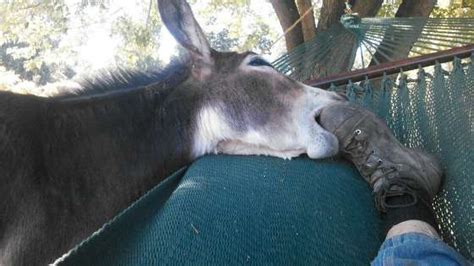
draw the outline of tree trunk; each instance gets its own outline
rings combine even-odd
[[[276,13],[281,25],[284,32],[291,26],[299,19],[299,13],[294,0],[270,0],[271,3]],[[297,25],[285,35],[285,39],[288,52],[291,52],[295,47],[304,42],[303,32],[301,25]]]
[[[317,31],[319,32],[327,30],[330,26],[334,24],[339,22],[341,16],[344,12],[345,4],[344,6],[344,1],[338,0],[323,0],[323,6],[322,4],[321,14],[318,22]]]
[[[357,13],[358,13],[360,17],[374,17],[377,13],[381,7],[383,3],[383,0],[357,0],[353,6],[352,10]]]
[[[323,31],[327,29],[332,25],[339,22],[341,17],[344,13],[345,6],[344,1],[338,0],[323,0],[323,4],[318,24],[317,31]],[[372,17],[376,15],[378,11],[381,7],[383,0],[359,0],[350,2],[355,2],[352,8],[353,12],[358,13],[360,17]]]
[[[318,23],[317,32],[321,32],[333,27],[334,33],[333,40],[334,44],[327,53],[323,60],[318,62],[312,62],[314,70],[309,78],[313,79],[350,70],[354,61],[354,49],[357,44],[357,39],[340,24],[340,17],[343,15],[345,6],[344,1],[338,0],[323,0],[323,5],[320,18]],[[353,6],[352,10],[357,13],[362,17],[374,17],[382,5],[383,0],[357,0]],[[312,58],[309,54],[306,58]],[[319,38],[317,34],[315,38]]]
[[[311,1],[312,0],[296,0],[296,4],[299,11],[300,16],[302,16],[310,9],[312,10],[302,19],[301,24],[304,40],[306,42],[312,40],[316,35],[316,28],[315,24],[314,13],[312,9],[313,7]]]
[[[304,42],[318,37],[317,32],[321,32],[326,30],[335,24],[335,35],[333,39],[334,43],[326,55],[325,60],[318,62],[314,62],[314,54],[308,54],[303,57],[305,62],[299,62],[295,65],[296,61],[292,64],[296,73],[305,70],[312,72],[309,78],[315,78],[331,74],[349,70],[352,66],[354,55],[353,51],[357,42],[351,33],[347,32],[339,22],[345,7],[344,1],[340,0],[323,0],[323,4],[317,28],[314,30],[314,17],[312,12],[303,19],[301,24],[299,24],[286,34],[285,39],[288,52],[291,52],[295,47]],[[284,31],[296,22],[311,6],[311,0],[270,0]],[[375,16],[382,4],[383,0],[356,0],[352,10],[358,13],[362,17],[368,17]],[[307,74],[296,78],[307,79],[308,75]],[[314,53],[315,49],[311,49],[309,52]]]
[[[433,9],[435,5],[436,0],[404,0],[399,7],[395,15],[395,17],[428,17]]]
[[[385,57],[378,51],[372,56],[380,63],[384,63],[390,61],[386,56],[390,57],[392,59],[399,59],[406,58],[413,46],[417,40],[423,29],[423,25],[418,25],[412,29],[409,37],[402,38],[400,37],[394,37],[392,34],[386,34],[379,46],[384,46],[385,42],[398,43],[404,44],[395,49],[391,49],[390,51],[384,50]],[[394,17],[428,17],[432,11],[435,5],[436,0],[404,0],[400,5]],[[376,63],[374,59],[372,59],[370,65],[375,65]],[[386,31],[390,33],[391,29],[390,28]]]

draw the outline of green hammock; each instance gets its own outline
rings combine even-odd
[[[349,163],[335,159],[314,161],[304,158],[289,161],[268,157],[233,156],[209,156],[196,161],[189,169],[179,171],[147,194],[63,258],[60,265],[151,265],[174,264],[193,265],[212,264],[221,265],[234,264],[279,265],[283,264],[366,265],[373,259],[384,237],[381,230],[381,221],[373,205],[370,189]],[[378,80],[367,79],[361,83],[351,82],[343,86],[331,86],[330,89],[344,91],[352,101],[360,103],[384,118],[399,140],[411,147],[424,149],[438,155],[446,174],[442,189],[434,204],[443,239],[470,260],[474,260],[474,178],[473,108],[474,76],[474,55],[464,59],[455,58],[453,62],[422,68],[416,71],[387,75]],[[298,74],[288,55],[277,62],[281,71],[304,78],[306,73]],[[311,59],[323,61],[323,57],[316,53]]]
[[[381,82],[380,88],[373,88],[369,79],[359,84],[349,83],[344,89],[351,100],[359,103],[374,111],[381,117],[385,119],[397,138],[407,146],[421,149],[434,153],[439,157],[445,172],[445,177],[443,188],[434,204],[440,226],[444,240],[460,251],[465,257],[474,258],[474,142],[473,134],[474,130],[473,116],[474,112],[474,54],[470,60],[463,65],[460,59],[456,58],[452,63],[444,66],[451,69],[448,73],[440,64],[436,64],[431,75],[421,67],[416,73],[401,73],[395,77],[384,76]],[[337,90],[333,85],[330,89]]]
[[[290,161],[267,157],[225,156],[209,156],[198,161],[187,171],[182,170],[149,193],[74,250],[62,263],[66,265],[110,265],[215,264],[219,265],[248,263],[264,265],[274,264],[366,265],[374,257],[383,238],[379,218],[374,209],[370,189],[352,166],[338,160],[313,161],[303,158]],[[473,59],[463,65],[460,59],[455,59],[450,72],[443,71],[441,65],[436,65],[433,76],[420,69],[414,79],[405,75],[384,77],[380,88],[373,88],[368,80],[360,84],[349,83],[345,88],[350,98],[374,110],[388,122],[398,138],[411,147],[422,147],[441,156],[446,175],[444,186],[435,203],[438,220],[445,240],[469,259],[473,260],[473,185],[473,127],[472,118],[473,112],[474,66]]]
[[[221,156],[206,156],[196,162],[186,171],[179,172],[154,189],[73,251],[60,265],[279,265],[367,265],[374,258],[383,239],[381,224],[373,204],[370,189],[351,165],[345,162],[329,160],[315,162],[304,157],[291,161],[262,156]]]
[[[450,64],[444,64],[445,70],[439,62],[432,67],[421,68],[416,72],[401,73],[394,75],[384,75],[382,79],[366,80],[360,83],[353,83],[349,80],[347,85],[338,87],[331,85],[330,89],[345,92],[350,99],[363,105],[384,118],[399,140],[408,146],[422,149],[435,153],[441,160],[446,176],[443,188],[434,205],[444,239],[464,255],[472,260],[474,256],[474,154],[473,122],[474,74],[474,55],[462,62],[458,57]],[[474,44],[474,18],[445,19],[431,18],[359,18],[345,14],[341,19],[341,23],[333,26],[314,40],[299,46],[291,52],[277,59],[274,63],[278,70],[302,81],[329,76],[336,73],[330,72],[332,68],[338,69],[338,62],[346,60],[347,70],[352,70],[382,63],[391,62],[408,57],[419,56],[466,45]],[[341,51],[341,47],[345,42],[350,45],[348,51]]]

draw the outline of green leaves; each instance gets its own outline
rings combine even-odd
[[[39,82],[42,80],[41,75],[50,75],[50,71],[40,73],[43,65],[46,64],[45,55],[51,50],[57,49],[62,36],[67,31],[67,8],[63,1],[43,1],[36,3],[30,3],[33,1],[17,0],[17,1],[0,2],[0,17],[3,18],[0,25],[0,58],[3,66],[8,70],[13,71],[22,77]],[[51,65],[51,68],[61,68],[57,65]]]
[[[124,68],[152,69],[160,67],[167,63],[168,57],[178,56],[182,51],[174,49],[171,38],[163,36],[164,28],[158,13],[156,0],[42,0],[17,0],[13,1],[0,1],[0,75],[16,76],[15,83],[20,87],[19,81],[31,81],[39,85],[73,78],[78,75],[88,75],[100,68],[118,66]],[[256,0],[190,0],[193,10],[215,49],[223,51],[237,51],[252,50],[262,53],[282,33],[276,16],[269,2]],[[4,81],[0,79],[0,87],[5,87]]]
[[[153,10],[148,24],[141,23],[134,20],[128,16],[124,15],[118,18],[112,27],[112,35],[118,36],[122,41],[117,50],[116,56],[116,60],[119,65],[134,68],[147,69],[159,67],[161,63],[158,52],[159,46],[159,33],[162,26],[161,21],[156,19],[157,15]]]

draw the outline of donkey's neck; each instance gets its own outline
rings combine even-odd
[[[90,222],[81,238],[95,230],[168,175],[192,161],[191,151],[195,112],[200,105],[199,98],[176,88],[172,89],[162,89],[150,87],[130,94],[84,102],[52,102],[46,113],[44,143],[47,143],[43,151],[49,154],[45,158],[45,175],[48,179],[47,188],[51,202],[58,204],[58,210],[67,208],[71,210],[77,220]]]

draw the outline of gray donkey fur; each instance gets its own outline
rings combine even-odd
[[[312,159],[332,156],[338,149],[337,138],[319,126],[315,119],[323,107],[342,98],[336,94],[303,85],[280,74],[255,53],[220,53],[211,49],[188,4],[184,1],[159,0],[160,13],[164,22],[180,44],[189,51],[189,56],[183,61],[160,71],[145,73],[122,71],[85,82],[81,91],[72,94],[48,98],[0,92],[0,265],[44,265],[52,262],[99,228],[106,222],[174,171],[207,153],[258,154],[290,158],[306,152]]]

